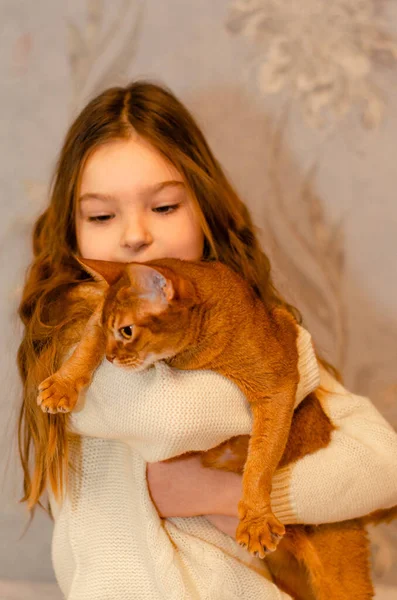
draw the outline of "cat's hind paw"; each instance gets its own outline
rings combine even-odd
[[[237,528],[236,535],[236,539],[239,544],[247,549],[251,554],[263,559],[269,553],[274,551],[285,533],[285,527],[278,520],[271,511],[255,512],[247,508],[245,504],[240,501],[239,508],[240,523]]]
[[[78,399],[78,392],[71,382],[65,380],[59,375],[55,374],[44,380],[39,386],[38,390],[37,403],[43,412],[54,414],[59,413],[66,413],[72,411],[76,404]]]

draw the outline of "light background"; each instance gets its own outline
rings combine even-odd
[[[54,581],[50,558],[51,521],[39,511],[28,533],[19,540],[27,520],[25,507],[16,503],[21,491],[21,474],[15,458],[15,423],[21,395],[15,361],[20,332],[16,311],[24,273],[30,259],[30,234],[33,221],[45,205],[49,182],[66,129],[86,101],[105,87],[138,78],[150,78],[168,85],[193,112],[225,170],[252,211],[265,249],[272,256],[275,275],[282,291],[301,311],[321,353],[341,369],[349,389],[369,396],[390,422],[397,426],[397,266],[396,138],[397,130],[397,3],[392,0],[301,0],[296,5],[286,0],[252,0],[240,3],[225,0],[71,0],[67,3],[48,0],[0,0],[0,71],[1,207],[0,230],[1,307],[0,483],[0,599],[17,598],[17,588],[4,580]],[[375,576],[380,585],[397,585],[397,526],[388,526],[372,530]],[[40,589],[40,598],[56,598],[52,587]],[[20,597],[26,598],[33,587],[30,583]]]

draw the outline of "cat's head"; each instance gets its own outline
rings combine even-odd
[[[146,369],[158,360],[170,359],[184,350],[191,342],[191,324],[193,312],[198,300],[193,282],[177,273],[178,269],[170,268],[169,258],[165,267],[160,261],[156,261],[156,266],[139,263],[120,264],[101,261],[82,261],[83,266],[95,279],[107,282],[108,286],[102,316],[102,324],[106,337],[106,357],[116,365],[138,370]],[[176,268],[179,261],[175,260]]]

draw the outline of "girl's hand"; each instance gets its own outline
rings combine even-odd
[[[196,454],[166,462],[148,463],[147,468],[147,480],[151,497],[161,517],[184,517],[202,515],[211,515],[211,519],[215,516],[224,516],[235,517],[237,522],[238,513],[237,506],[242,494],[242,477],[236,474],[204,467],[201,464],[200,455]],[[226,522],[221,519],[217,521],[228,529],[227,534],[232,528],[231,521]],[[219,529],[223,529],[214,522]]]

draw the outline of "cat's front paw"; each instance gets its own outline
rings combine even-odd
[[[278,544],[285,533],[285,528],[272,513],[270,509],[261,511],[255,511],[250,508],[241,500],[238,507],[240,521],[236,533],[236,539],[239,544],[247,549],[250,553],[263,559],[270,552],[276,550]]]
[[[37,403],[41,408],[43,412],[47,412],[53,414],[60,413],[58,412],[64,413],[72,411],[76,404],[78,399],[78,392],[71,382],[64,379],[59,374],[54,374],[43,381],[39,386],[39,393],[37,399]]]

